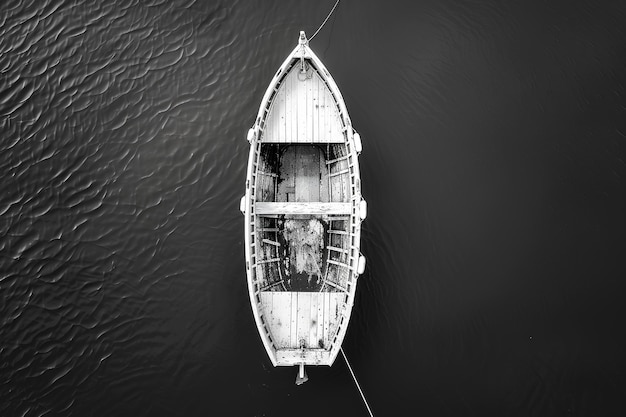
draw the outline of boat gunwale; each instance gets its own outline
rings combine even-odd
[[[309,59],[313,62],[321,78],[326,84],[334,97],[335,101],[339,108],[340,117],[344,126],[344,131],[348,131],[348,135],[352,136],[351,128],[352,124],[345,103],[344,99],[334,79],[326,67],[315,53],[309,48],[308,39],[305,43],[297,45],[289,55],[283,62],[270,82],[265,92],[253,127],[257,133],[256,137],[258,138],[262,122],[269,111],[268,105],[273,97],[272,95],[289,71],[288,70],[302,57]]]

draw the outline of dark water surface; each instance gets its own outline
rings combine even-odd
[[[343,1],[311,45],[337,80],[364,146],[361,162],[364,194],[370,204],[361,246],[369,264],[359,283],[355,308],[344,346],[375,415],[456,416],[626,416],[626,284],[626,4],[622,2]],[[330,1],[2,1],[0,17],[0,416],[276,416],[365,415],[366,411],[341,358],[330,368],[309,369],[309,383],[295,387],[295,369],[272,368],[256,331],[246,289],[242,218],[237,206],[244,189],[248,144],[245,137],[269,80],[296,43],[300,28],[312,35],[334,2]]]

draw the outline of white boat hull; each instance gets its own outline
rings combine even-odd
[[[245,194],[239,206],[245,217],[245,253],[249,295],[255,320],[266,351],[274,366],[331,365],[337,356],[346,332],[354,300],[357,278],[363,271],[365,262],[360,252],[361,221],[365,218],[366,206],[361,195],[361,182],[358,157],[361,150],[361,137],[354,131],[342,97],[336,84],[323,64],[309,47],[302,31],[298,45],[281,66],[266,91],[254,124],[247,136],[250,146]]]

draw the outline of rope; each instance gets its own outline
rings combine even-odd
[[[322,23],[315,33],[309,38],[309,41],[311,41],[317,34],[328,20],[332,14],[335,9],[338,5],[340,1],[341,0],[337,0],[335,4],[324,21]]]
[[[373,417],[373,414],[366,400],[362,390],[350,365],[344,351],[342,347],[340,347],[340,350],[351,374],[358,389],[365,405],[368,411],[370,416]]]

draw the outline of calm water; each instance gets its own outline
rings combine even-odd
[[[359,284],[355,308],[344,346],[375,415],[456,416],[626,416],[626,284],[626,5],[620,1],[589,2],[343,1],[311,45],[337,80],[364,146],[361,162],[364,194],[370,206],[361,244],[369,265]],[[342,359],[331,368],[309,369],[310,382],[296,388],[295,369],[272,368],[256,331],[246,291],[242,217],[237,207],[244,188],[248,146],[245,137],[270,78],[296,43],[300,28],[312,35],[334,1],[52,1],[4,1],[0,13],[0,416],[274,416],[365,415],[366,411]]]

